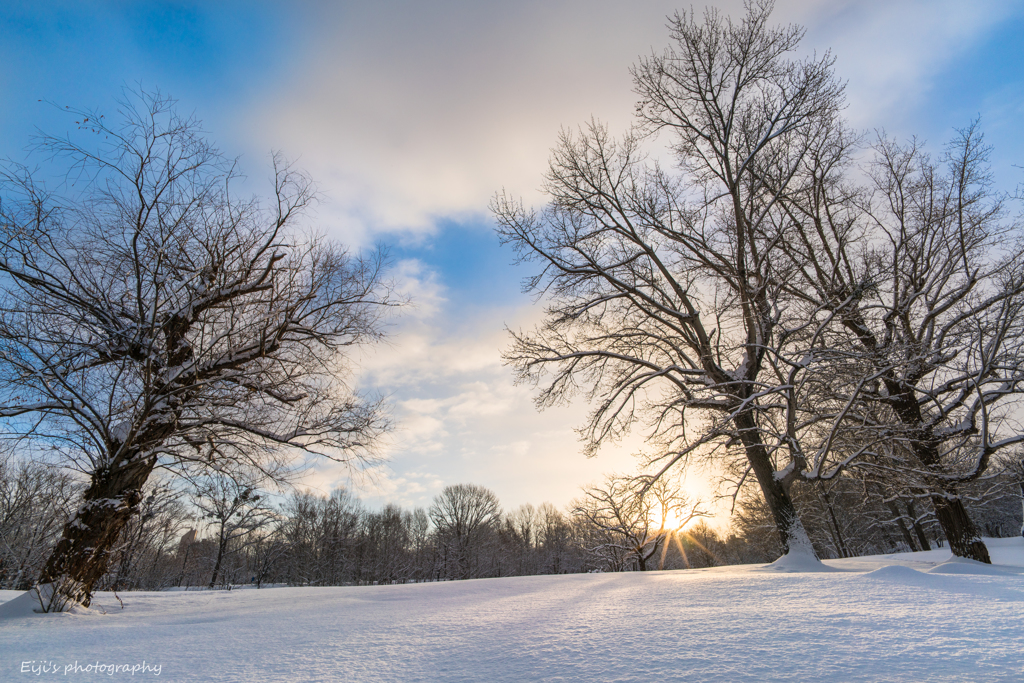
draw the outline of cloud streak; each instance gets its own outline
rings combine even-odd
[[[641,55],[668,44],[664,18],[677,8],[674,2],[623,3],[610,1],[486,3],[451,0],[433,3],[391,2],[369,4],[316,5],[306,13],[313,34],[279,95],[249,119],[253,138],[287,150],[296,150],[332,199],[328,211],[349,229],[345,238],[364,243],[380,232],[433,232],[440,217],[475,221],[485,216],[488,199],[503,186],[534,204],[548,154],[560,127],[574,127],[596,116],[618,131],[629,125],[633,102],[628,67]],[[821,2],[779,2],[777,19],[808,24],[807,51],[833,49],[841,76],[850,80],[851,119],[859,127],[901,122],[927,94],[931,77],[1016,8],[1003,3],[917,2]],[[739,2],[718,3],[722,11],[737,17],[742,10]]]

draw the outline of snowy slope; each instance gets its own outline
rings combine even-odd
[[[0,681],[38,678],[96,680],[153,679],[179,681],[531,681],[535,680],[852,681],[1024,681],[1024,539],[990,541],[995,567],[951,561],[947,551],[829,561],[832,571],[794,572],[785,567],[742,566],[689,571],[529,577],[415,585],[122,594],[124,610],[111,595],[100,595],[93,609],[70,615],[37,615],[0,619]],[[160,672],[100,674],[63,670],[77,661],[80,668],[90,664],[160,666]],[[43,663],[59,672],[34,675],[30,669]],[[19,595],[7,591],[0,601]]]

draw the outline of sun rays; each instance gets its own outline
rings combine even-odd
[[[702,543],[691,533],[681,528],[670,528],[661,530],[665,537],[661,549],[658,565],[659,570],[664,569],[667,556],[670,548],[674,545],[677,549],[687,569],[692,567],[684,540],[704,552],[717,564],[721,561],[716,554]],[[692,522],[694,518],[690,518],[687,523]]]

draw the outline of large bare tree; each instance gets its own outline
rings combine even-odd
[[[89,479],[83,498],[39,578],[44,606],[56,609],[70,601],[88,604],[93,585],[106,569],[110,547],[139,503],[143,486],[157,467],[185,474],[213,470],[230,471],[235,462],[272,477],[282,475],[296,455],[310,454],[347,462],[367,457],[388,423],[379,400],[356,395],[345,383],[345,348],[381,338],[381,318],[391,303],[380,252],[362,258],[301,228],[299,221],[315,194],[309,180],[276,160],[270,202],[239,198],[232,192],[240,180],[234,166],[208,142],[196,121],[177,115],[173,101],[158,95],[134,94],[124,104],[118,125],[89,112],[74,112],[80,127],[74,136],[41,138],[41,151],[69,171],[58,195],[22,168],[11,166],[4,172],[0,213],[0,408],[9,435],[28,439]]]
[[[986,474],[992,455],[1024,440],[1013,417],[1024,389],[1024,247],[1019,222],[1008,215],[1003,197],[993,190],[987,163],[988,152],[976,123],[960,131],[937,162],[915,141],[905,146],[880,137],[868,175],[868,188],[857,188],[848,178],[849,149],[838,147],[817,150],[812,163],[815,182],[782,198],[792,237],[784,247],[794,267],[788,293],[823,332],[791,382],[790,428],[806,448],[794,451],[793,473],[808,479],[832,477],[844,463],[867,470],[896,492],[929,500],[955,555],[989,562],[989,554],[961,499],[964,485]]]
[[[807,183],[805,156],[838,130],[844,90],[834,77],[830,55],[800,60],[790,58],[804,33],[799,27],[770,27],[771,1],[747,2],[745,17],[737,23],[709,9],[703,17],[678,13],[669,22],[674,47],[640,61],[633,69],[640,125],[618,141],[596,122],[577,133],[564,132],[552,156],[545,186],[550,202],[539,215],[503,194],[493,204],[501,236],[524,260],[540,263],[540,271],[527,285],[548,303],[546,319],[535,331],[515,333],[506,357],[523,380],[544,384],[537,401],[542,407],[585,393],[596,405],[583,432],[589,451],[646,419],[663,473],[683,459],[718,447],[741,452],[764,494],[787,552],[814,553],[781,477],[766,432],[774,439],[781,390],[789,381],[770,372],[769,363],[790,341],[789,327],[783,324],[787,278],[779,246],[788,238],[785,222],[777,220],[779,198]],[[645,157],[646,142],[668,137],[672,171]]]

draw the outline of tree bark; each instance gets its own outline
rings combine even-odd
[[[747,459],[753,470],[778,529],[783,550],[783,554],[796,553],[818,558],[792,501],[781,481],[775,477],[775,469],[765,447],[757,433],[753,416],[748,412],[742,412],[735,417],[735,423],[739,429],[741,441],[743,442]]]
[[[939,522],[949,542],[952,553],[956,556],[971,559],[991,565],[991,560],[986,547],[975,525],[968,515],[965,507],[960,499],[955,497],[950,498],[940,495],[933,495],[932,501]]]
[[[953,555],[991,564],[989,554],[980,534],[967,512],[961,499],[954,493],[947,490],[943,483],[931,487],[931,498],[939,524],[949,542]],[[898,399],[894,404],[896,413],[902,423],[920,429],[924,421],[920,406],[911,391],[891,382],[890,391]],[[918,434],[913,447],[916,456],[926,467],[941,471],[942,463],[939,448],[939,441],[930,430],[922,434]],[[897,390],[902,390],[901,394],[896,394]]]
[[[832,529],[832,533],[841,557],[846,558],[851,557],[844,540],[842,534],[834,509],[832,502],[828,495],[823,483],[819,480],[817,484],[818,491],[823,500],[831,522]]]
[[[944,490],[945,486],[939,485],[933,488],[931,498],[937,519],[949,543],[953,555],[991,564],[990,556],[977,528],[970,518],[962,501],[955,493]],[[918,443],[915,449],[920,460],[928,467],[938,467],[941,462],[937,445],[933,443]]]
[[[891,368],[885,372],[883,379],[889,396],[888,400],[901,424],[911,429],[912,450],[919,461],[926,467],[942,473],[942,462],[939,447],[942,440],[936,437],[932,427],[924,427],[926,421],[913,383],[897,376]],[[987,549],[960,499],[946,491],[944,485],[940,484],[930,488],[932,500],[940,526],[948,540],[954,555],[991,564]],[[856,334],[862,346],[868,351],[877,352],[880,347],[874,335],[870,333],[863,318],[857,310],[855,315],[844,315],[844,324]],[[917,523],[912,519],[915,530],[927,549],[927,542]]]
[[[90,485],[83,495],[83,501],[76,514],[64,527],[61,538],[41,572],[38,584],[51,586],[43,606],[48,611],[62,610],[68,600],[87,606],[91,603],[93,587],[107,570],[110,553],[120,534],[142,499],[142,489],[153,469],[154,462],[141,462],[114,470],[102,469],[94,472]]]
[[[218,552],[210,583],[208,587],[212,589],[214,588],[219,575],[225,548],[225,543],[222,538],[218,546]]]

